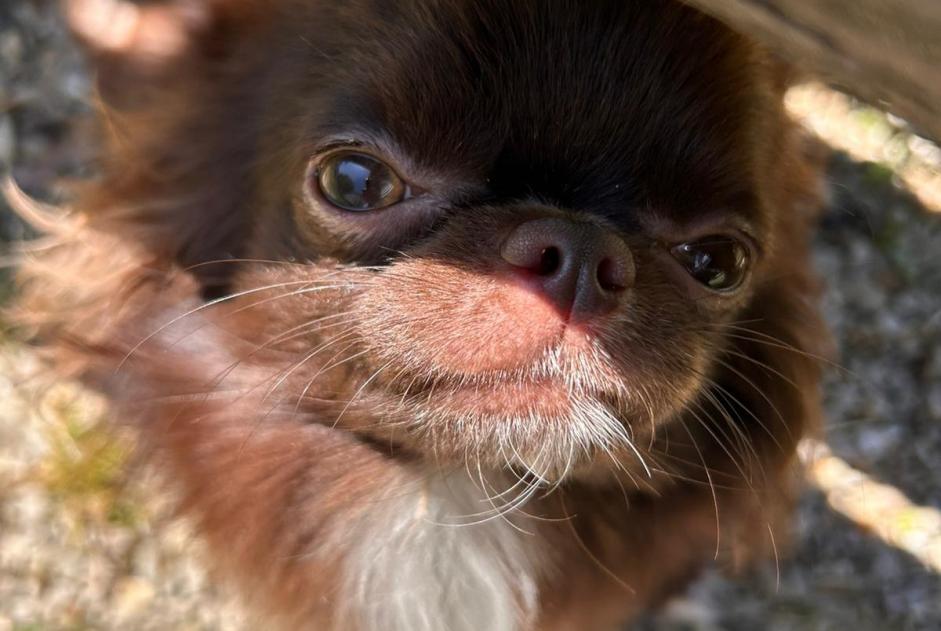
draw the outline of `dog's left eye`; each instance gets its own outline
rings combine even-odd
[[[673,255],[685,268],[692,277],[706,287],[717,292],[728,292],[737,289],[743,282],[747,272],[749,261],[748,250],[745,245],[734,239],[722,236],[712,236],[675,246],[671,251]]]
[[[326,157],[321,163],[317,172],[317,184],[323,197],[333,205],[345,210],[361,212],[385,208],[401,201],[405,198],[407,191],[406,185],[390,166],[368,154],[353,152],[337,152]]]

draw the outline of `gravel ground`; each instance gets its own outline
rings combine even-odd
[[[860,526],[832,508],[841,504],[827,489],[809,489],[800,507],[796,541],[778,571],[772,566],[733,583],[713,573],[697,584],[690,597],[672,605],[666,615],[641,625],[649,630],[805,630],[864,631],[941,629],[941,566],[926,567],[922,550],[937,549],[941,534],[922,525],[941,505],[941,302],[941,150],[912,134],[902,122],[816,85],[795,96],[795,111],[809,127],[839,148],[830,162],[831,200],[817,240],[815,257],[828,286],[824,310],[837,338],[842,370],[832,370],[827,384],[828,442],[834,454],[856,469],[894,487],[922,509],[885,514],[883,520],[896,520],[905,528],[913,555],[895,548],[876,535],[881,528]],[[172,517],[168,500],[146,474],[128,475],[128,440],[103,428],[101,402],[71,384],[43,384],[35,377],[36,359],[0,329],[0,631],[159,629],[241,630],[251,628],[236,601],[211,587],[202,563],[202,550],[185,523]],[[87,110],[89,79],[51,4],[35,0],[0,0],[0,174],[8,164],[24,190],[44,199],[57,200],[56,181],[80,174],[87,155],[76,138],[76,116]],[[0,236],[5,243],[26,233],[0,199]],[[10,291],[3,280],[0,295]]]

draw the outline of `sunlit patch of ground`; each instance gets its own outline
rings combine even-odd
[[[846,152],[857,161],[878,163],[888,168],[901,183],[918,198],[927,210],[941,213],[941,148],[936,144],[914,133],[904,121],[858,101],[847,95],[827,88],[821,84],[810,83],[791,89],[787,95],[786,104],[789,112],[807,128],[832,147]]]
[[[843,459],[835,455],[824,442],[809,439],[802,446],[802,459],[805,464],[809,481],[823,492],[829,505],[850,520],[887,544],[909,553],[931,571],[941,573],[941,511],[933,507],[916,505],[898,488],[881,482],[851,466]]]
[[[131,466],[131,439],[112,430],[104,421],[102,401],[73,384],[44,382],[31,352],[7,343],[0,346],[0,631],[89,631],[95,629],[216,631],[250,629],[235,603],[211,586],[203,564],[202,551],[185,521],[174,518],[169,499],[152,478]]]

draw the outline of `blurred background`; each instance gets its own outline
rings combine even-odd
[[[901,120],[818,82],[792,88],[786,105],[806,129],[828,146],[828,204],[815,245],[816,263],[827,285],[823,308],[837,339],[838,354],[824,389],[829,421],[824,442],[808,442],[804,453],[809,487],[800,505],[794,542],[779,561],[734,582],[710,572],[685,599],[672,603],[664,614],[641,624],[647,630],[941,630],[941,149]],[[104,422],[101,402],[75,385],[45,381],[33,355],[0,320],[0,631],[91,630],[244,630],[250,628],[236,602],[210,586],[199,545],[146,473],[129,465],[129,439],[110,430]],[[19,186],[41,201],[63,203],[62,186],[81,176],[90,156],[82,139],[92,91],[86,66],[66,31],[55,3],[38,0],[0,0],[0,175],[10,169]],[[7,264],[18,255],[16,242],[30,236],[0,196],[0,259]],[[0,301],[7,302],[13,290],[9,269],[0,270]]]

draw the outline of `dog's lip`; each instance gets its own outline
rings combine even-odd
[[[438,389],[439,404],[458,412],[467,411],[477,416],[494,417],[514,417],[553,416],[569,412],[573,404],[571,388],[559,377],[541,377],[515,380],[511,379],[499,379],[484,384],[476,383],[456,383],[445,389]]]
[[[459,392],[472,391],[483,393],[498,391],[526,391],[530,389],[550,389],[600,395],[622,388],[614,367],[592,352],[598,335],[592,326],[563,325],[554,341],[534,350],[534,355],[519,362],[482,370],[436,366],[420,369],[413,366],[400,365],[400,370],[390,370],[395,376],[393,389],[414,391]],[[588,364],[598,364],[586,375]]]
[[[491,418],[553,418],[570,417],[579,401],[613,401],[614,384],[606,384],[562,373],[546,374],[535,372],[530,374],[509,374],[469,375],[464,378],[450,376],[431,381],[404,378],[404,385],[388,393],[393,396],[407,396],[413,403],[422,408],[428,406],[440,410],[444,409],[454,414]]]

